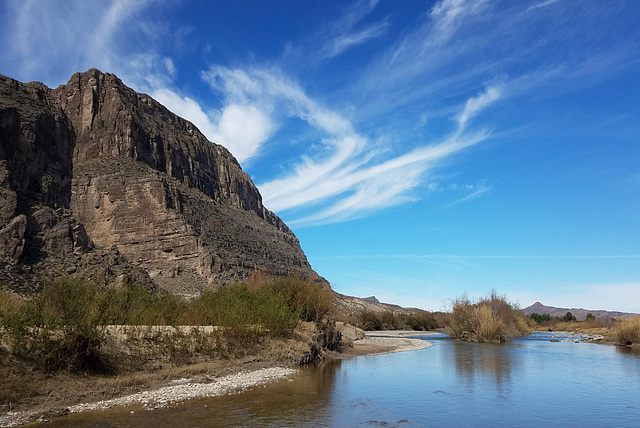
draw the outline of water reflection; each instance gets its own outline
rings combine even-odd
[[[512,379],[511,381],[512,364],[514,361],[505,346],[497,344],[476,344],[461,342],[456,342],[451,345],[456,371],[459,377],[465,384],[470,393],[475,389],[477,383],[482,382],[481,388],[486,388],[486,383],[493,383],[497,391],[501,394],[510,392]]]

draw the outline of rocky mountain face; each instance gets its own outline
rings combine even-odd
[[[39,82],[23,83],[0,75],[0,282],[22,291],[36,287],[43,278],[61,272],[84,276],[103,275],[105,279],[136,280],[177,293],[196,294],[207,286],[219,286],[245,277],[255,270],[266,271],[275,276],[294,275],[321,280],[311,268],[295,236],[279,217],[264,207],[258,190],[227,149],[207,140],[194,125],[172,113],[150,97],[127,88],[116,76],[93,69],[73,76],[67,84],[51,90]]]

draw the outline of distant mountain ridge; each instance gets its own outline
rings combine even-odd
[[[534,304],[522,310],[522,311],[525,316],[529,316],[534,313],[542,315],[548,314],[552,317],[563,317],[567,312],[571,312],[578,320],[584,320],[589,313],[590,313],[597,318],[624,318],[637,315],[638,314],[615,311],[599,310],[590,310],[579,308],[563,308],[545,305],[540,302],[535,302]]]

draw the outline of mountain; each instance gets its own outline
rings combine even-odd
[[[208,140],[194,125],[172,113],[152,98],[128,88],[114,75],[92,69],[74,74],[67,84],[51,89],[38,82],[22,83],[0,74],[0,284],[8,284],[18,291],[38,289],[46,277],[63,272],[85,277],[102,277],[106,280],[138,280],[150,286],[184,294],[197,294],[208,286],[220,286],[236,280],[242,280],[256,270],[275,276],[292,275],[323,281],[312,269],[295,235],[279,217],[263,206],[259,191],[228,150]]]
[[[542,315],[548,314],[552,317],[558,317],[562,318],[567,312],[571,312],[578,320],[584,320],[589,313],[590,313],[597,318],[623,318],[637,315],[637,314],[613,311],[599,310],[588,310],[580,308],[562,308],[550,306],[546,306],[539,302],[535,302],[534,304],[522,310],[522,311],[525,316],[529,316],[534,313]]]

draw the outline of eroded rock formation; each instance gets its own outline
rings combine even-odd
[[[138,280],[173,292],[195,294],[207,286],[216,286],[243,279],[253,270],[269,271],[272,275],[296,275],[317,279],[295,236],[279,217],[264,207],[258,190],[226,149],[207,140],[194,125],[170,112],[150,97],[127,88],[116,76],[93,69],[73,76],[67,84],[51,90],[38,82],[22,83],[0,75],[0,282],[18,289],[36,287],[42,277],[58,271],[82,275],[102,275],[123,280]]]

